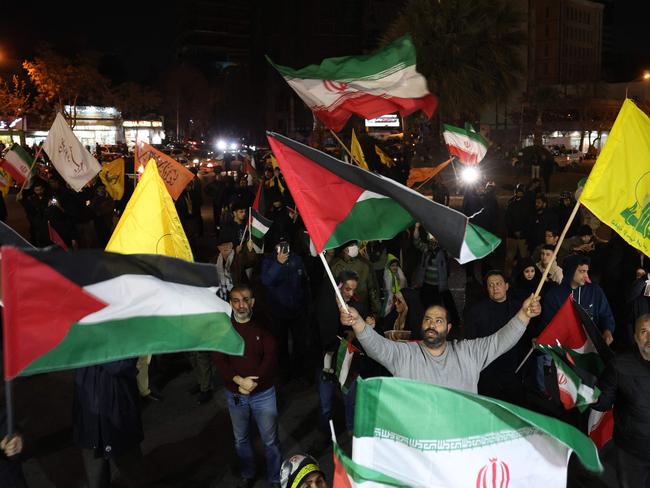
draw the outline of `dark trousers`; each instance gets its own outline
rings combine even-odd
[[[621,488],[645,488],[650,486],[650,461],[645,461],[625,451],[617,445],[616,447],[617,457],[617,476]]]
[[[111,458],[117,468],[125,481],[132,487],[144,487],[148,485],[148,482],[144,465],[142,453],[139,446],[137,446],[117,456]],[[82,449],[82,455],[89,488],[109,488],[111,484],[110,461],[103,457],[96,457],[95,450],[89,449]]]
[[[309,344],[309,324],[307,320],[306,314],[298,314],[297,316],[286,318],[273,318],[273,334],[277,342],[278,360],[280,371],[282,376],[289,379],[294,378],[303,378],[309,380],[310,373],[306,367],[306,355]]]

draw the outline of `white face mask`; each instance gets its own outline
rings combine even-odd
[[[350,258],[354,258],[358,256],[359,250],[359,249],[358,245],[352,245],[347,248],[347,253]]]

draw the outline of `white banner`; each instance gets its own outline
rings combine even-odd
[[[101,166],[75,136],[62,115],[58,113],[46,139],[43,148],[58,172],[71,187],[78,192],[94,177],[100,172]]]

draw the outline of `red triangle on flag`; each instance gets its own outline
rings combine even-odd
[[[573,305],[572,295],[569,295],[567,299],[555,315],[551,321],[537,338],[537,342],[542,345],[557,346],[559,342],[562,347],[576,350],[580,350],[584,348],[588,340],[587,335],[581,322],[578,314]]]
[[[36,359],[52,350],[62,342],[73,323],[88,315],[104,308],[106,304],[96,298],[49,266],[31,256],[12,247],[2,247],[2,272],[4,343],[4,375],[6,380],[12,379]]]
[[[268,135],[268,139],[273,152],[277,157],[278,163],[311,238],[317,250],[321,251],[334,232],[336,226],[346,218],[358,200],[364,189],[342,178],[287,146],[274,137]]]

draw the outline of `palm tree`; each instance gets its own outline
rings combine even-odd
[[[447,120],[471,120],[483,106],[492,102],[505,99],[516,86],[522,69],[521,52],[525,47],[526,35],[524,31],[525,19],[515,8],[511,0],[410,0],[382,40],[387,43],[407,33],[411,34],[417,53],[417,70],[427,78],[430,90],[439,98],[439,114]]]

